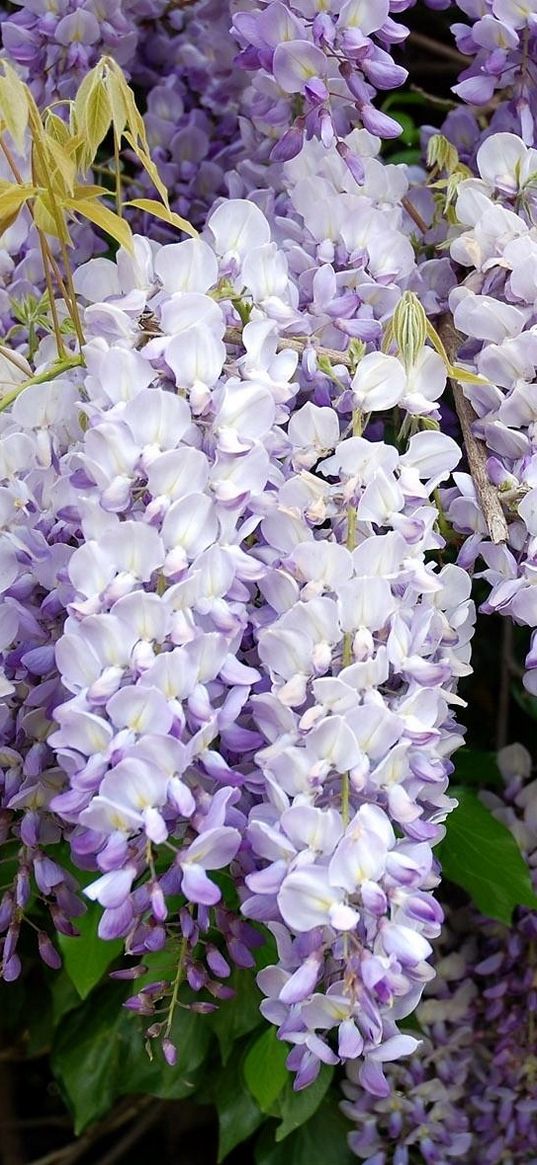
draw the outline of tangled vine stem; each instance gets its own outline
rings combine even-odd
[[[312,344],[309,337],[302,339],[294,337],[279,337],[277,343],[277,351],[292,350],[302,355],[308,349],[314,351],[317,356],[336,364],[341,364],[350,369],[354,369],[354,362],[348,353],[330,348]],[[237,344],[243,344],[242,329],[231,327],[226,330],[224,338],[226,342]]]
[[[497,545],[508,540],[508,525],[496,490],[488,477],[487,468],[487,453],[485,444],[473,435],[473,425],[477,417],[461,386],[456,380],[449,378],[456,410],[461,427],[468,465],[491,541]],[[446,314],[441,319],[438,326],[438,331],[450,360],[452,364],[456,362],[462,338],[455,328],[450,316]]]

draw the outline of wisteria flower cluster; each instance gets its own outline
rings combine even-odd
[[[343,1109],[357,1127],[349,1138],[357,1158],[380,1165],[406,1165],[418,1147],[424,1161],[473,1160],[478,1165],[492,1165],[507,1160],[517,1163],[532,1160],[537,1150],[535,1131],[535,1052],[533,1033],[537,1003],[535,992],[535,912],[520,910],[512,931],[460,907],[451,911],[438,947],[437,976],[416,1012],[425,1039],[409,1065],[389,1065],[392,1094],[372,1105],[357,1086],[354,1067],[349,1068]],[[501,795],[483,794],[498,819],[504,821],[516,837],[534,871],[537,837],[535,825],[535,781],[531,779],[531,757],[523,745],[510,745],[501,750],[497,759],[505,782]]]
[[[537,626],[532,585],[535,553],[536,514],[533,384],[537,362],[534,327],[537,286],[532,278],[534,238],[534,183],[537,172],[537,151],[527,148],[519,138],[508,133],[491,136],[479,149],[477,163],[480,177],[460,183],[456,211],[464,228],[451,243],[452,259],[472,270],[464,282],[450,293],[455,326],[468,340],[463,348],[483,383],[466,389],[478,418],[474,429],[487,446],[489,476],[497,487],[508,517],[509,541],[502,545],[491,545],[470,478],[465,474],[458,476],[456,489],[446,495],[447,514],[456,528],[470,535],[461,554],[467,565],[480,555],[486,564],[485,577],[491,588],[483,609],[489,613],[497,611],[532,629]],[[532,640],[526,659],[525,688],[535,694],[535,653]]]
[[[537,404],[537,169],[534,5],[498,0],[459,4],[470,23],[453,26],[458,51],[474,58],[452,89],[470,108],[451,109],[443,126],[422,127],[428,158],[390,161],[390,143],[402,130],[388,95],[405,86],[413,55],[403,0],[294,0],[94,3],[21,1],[3,20],[0,84],[0,698],[1,979],[24,980],[27,947],[55,972],[89,911],[99,949],[122,946],[111,976],[129,982],[125,1008],[141,1016],[149,1052],[158,1046],[170,1070],[182,1061],[177,1012],[208,1016],[231,1000],[242,974],[258,1001],[257,1020],[284,1059],[296,1092],[342,1078],[352,1151],[368,1165],[447,1165],[452,1160],[529,1165],[522,1151],[535,1152],[531,1034],[535,1009],[535,912],[519,910],[511,930],[486,920],[441,885],[437,843],[449,845],[451,812],[461,813],[449,784],[465,730],[477,612],[508,617],[518,629],[509,674],[523,652],[524,707],[537,697]],[[481,809],[511,831],[532,870],[537,854],[531,761],[522,745],[500,750],[503,796],[482,793]],[[506,743],[506,682],[497,739]],[[519,1038],[521,1000],[532,1018]]]

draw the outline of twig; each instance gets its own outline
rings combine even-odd
[[[328,360],[332,363],[345,365],[349,369],[353,369],[353,362],[351,358],[346,352],[320,346],[316,346],[312,344],[309,337],[302,339],[290,337],[280,337],[277,342],[277,351],[292,350],[302,355],[309,347],[318,355]],[[226,329],[224,340],[230,343],[243,344],[242,329],[230,327]]]
[[[425,221],[414,206],[411,201],[407,196],[403,196],[401,200],[401,204],[409,216],[414,222],[422,234],[426,234],[429,228]]]
[[[429,93],[428,91],[414,84],[410,85],[410,92],[415,93],[425,98],[430,103],[441,108],[454,109],[459,107],[459,102],[451,99],[441,98]]]
[[[450,45],[445,44],[427,35],[418,32],[412,31],[406,43],[412,44],[419,48],[422,48],[436,56],[440,56],[447,60],[451,61],[460,66],[463,64],[468,64],[468,58]]]
[[[120,1160],[137,1141],[155,1124],[162,1114],[165,1106],[162,1102],[158,1103],[156,1101],[151,1111],[144,1113],[141,1117],[134,1125],[107,1154],[100,1158],[99,1165],[115,1165],[115,1162]]]
[[[85,1154],[94,1143],[132,1120],[140,1111],[145,1112],[149,1105],[155,1103],[153,1097],[145,1097],[135,1105],[130,1104],[127,1108],[123,1108],[119,1113],[113,1113],[106,1119],[94,1125],[81,1135],[76,1142],[72,1142],[62,1148],[50,1151],[45,1155],[33,1160],[29,1165],[71,1165]]]
[[[461,428],[469,469],[491,540],[495,545],[508,540],[508,528],[498,495],[488,476],[486,464],[487,452],[485,444],[473,435],[473,425],[476,419],[476,415],[470,403],[466,398],[460,385],[456,380],[450,378],[450,384]],[[455,363],[461,338],[457,332],[449,316],[444,315],[440,320],[438,330],[451,364]]]
[[[354,370],[354,362],[348,353],[330,348],[314,345],[309,337],[302,339],[291,337],[280,337],[277,342],[277,351],[290,350],[302,354],[310,348],[318,356],[327,359],[333,364],[342,364],[349,369]],[[140,321],[140,335],[145,343],[156,336],[163,334],[156,320],[152,313],[145,312]],[[231,344],[244,345],[242,329],[237,327],[228,327],[225,332],[224,341]]]

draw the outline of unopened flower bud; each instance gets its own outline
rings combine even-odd
[[[393,336],[398,349],[407,370],[413,367],[425,344],[427,336],[427,317],[424,309],[414,292],[406,291],[401,297],[392,317]]]

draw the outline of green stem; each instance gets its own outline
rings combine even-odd
[[[49,283],[47,263],[49,263],[54,273],[60,292],[64,299],[66,306],[69,306],[67,293],[58,267],[53,256],[46,237],[40,229],[36,227],[40,243],[45,273],[51,306],[51,312],[54,313],[54,297]],[[2,135],[0,135],[0,147],[18,184],[24,184],[23,177],[8,146],[6,145]],[[34,211],[29,201],[27,207],[32,219],[35,223]],[[65,350],[60,337],[60,345],[63,354]]]
[[[114,140],[114,156],[115,178],[115,187],[116,209],[119,219],[123,217],[120,161],[119,144],[119,137],[114,126],[113,136]]]
[[[56,225],[64,268],[65,279],[69,295],[68,304],[80,347],[85,343],[72,276],[71,266],[65,240],[67,234],[67,230],[63,216],[56,199],[56,195],[52,186],[47,183],[47,190],[50,200],[50,206]],[[32,134],[32,142],[41,167],[42,173],[46,181],[48,174],[46,160],[42,148],[40,138],[43,129],[40,117],[36,115],[32,116],[32,109],[30,115],[30,122]]]
[[[164,1038],[168,1038],[170,1034],[178,998],[179,989],[183,980],[184,963],[187,950],[187,939],[183,937],[180,948],[179,957],[176,973],[174,980],[171,999],[168,1014],[164,1036]]]
[[[82,355],[77,355],[57,361],[53,366],[46,371],[35,375],[23,382],[3,397],[0,401],[0,412],[5,411],[17,398],[25,389],[33,385],[49,382],[60,376],[65,372],[75,367],[84,365],[84,361]]]
[[[45,236],[39,230],[38,234],[49,301],[58,357],[60,359],[66,358],[66,351],[61,331],[54,295],[48,260]]]

